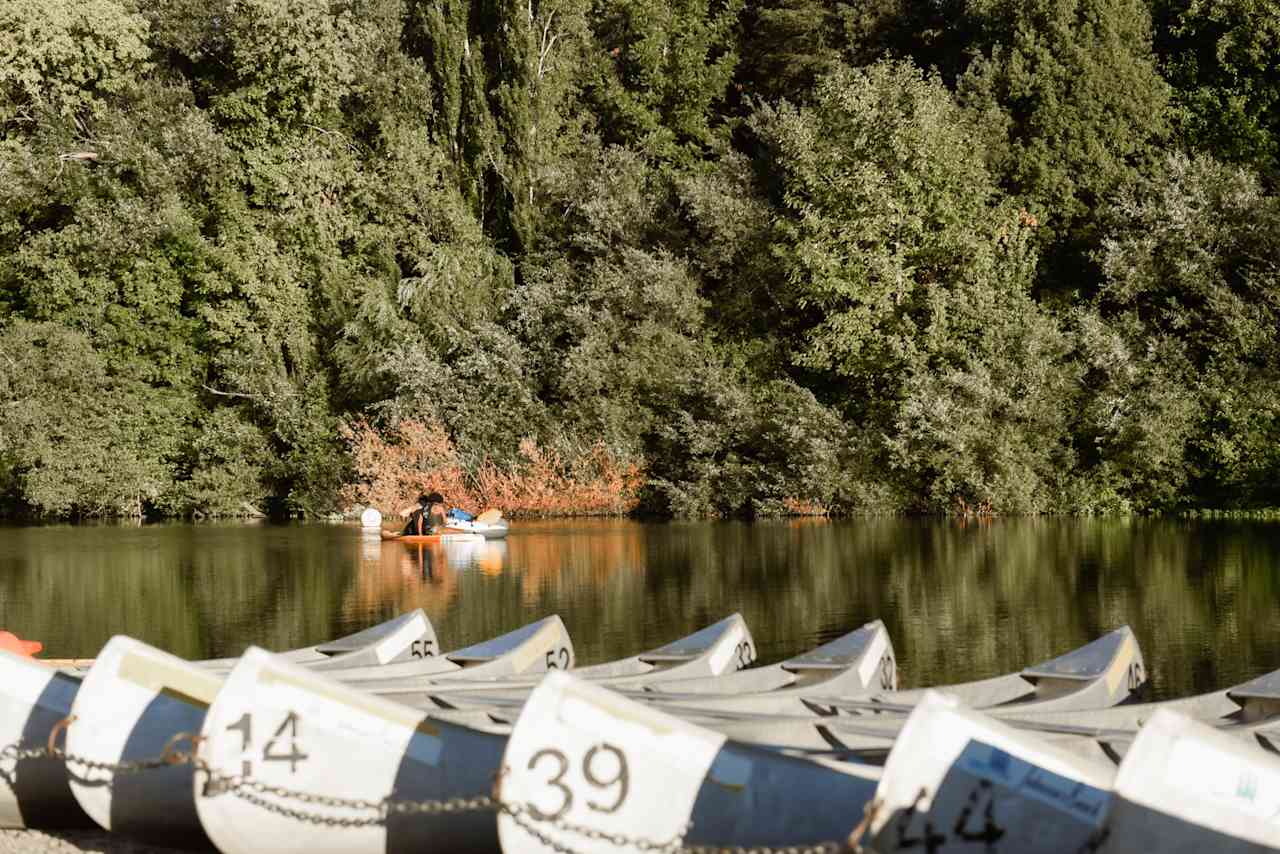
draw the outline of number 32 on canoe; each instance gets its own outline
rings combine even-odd
[[[576,852],[617,851],[611,842],[588,838],[568,829],[571,824],[661,845],[683,834],[703,778],[725,739],[566,674],[551,673],[532,692],[508,742],[501,781],[501,800],[524,808],[518,817],[504,814],[499,817],[499,831],[504,851],[554,851],[525,830],[522,823]]]

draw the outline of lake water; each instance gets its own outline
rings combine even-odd
[[[1212,690],[1280,667],[1280,523],[1243,521],[998,519],[978,522],[894,519],[652,524],[623,520],[515,522],[507,541],[418,548],[371,539],[356,527],[341,525],[193,525],[0,527],[0,627],[43,642],[48,657],[92,657],[111,635],[122,632],[189,658],[235,655],[251,642],[283,650],[348,633],[418,606],[427,611],[446,650],[479,641],[554,612],[563,617],[583,665],[658,646],[738,610],[746,617],[765,663],[795,654],[880,617],[894,641],[904,686],[954,682],[1005,672],[1062,653],[1126,622],[1133,627],[1144,650],[1156,698]]]

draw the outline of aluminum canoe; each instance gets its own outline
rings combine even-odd
[[[887,759],[876,795],[878,806],[871,823],[871,845],[878,854],[926,851],[936,854],[1052,854],[1094,850],[1104,835],[1115,771],[1112,766],[1083,759],[977,711],[960,706],[954,698],[929,692],[914,709]]]
[[[56,670],[27,657],[0,650],[0,828],[19,828],[92,827],[93,823],[80,807],[72,794],[61,759],[45,757],[21,758],[19,751],[45,749],[55,727],[70,715],[73,701],[82,681],[78,676]]]
[[[438,654],[440,649],[434,628],[422,609],[416,609],[392,619],[338,639],[279,653],[282,657],[299,664],[319,669],[334,669],[384,665],[395,662],[409,661]],[[233,657],[193,662],[208,669],[225,672],[230,670],[239,660]]]
[[[194,743],[189,737],[175,743],[180,734],[199,734],[208,707],[223,684],[223,676],[133,639],[119,635],[108,642],[84,678],[70,711],[74,717],[67,729],[67,754],[107,765],[156,759],[168,748],[189,751]],[[86,813],[104,829],[162,845],[209,847],[196,814],[192,793],[193,767],[189,762],[118,775],[108,768],[96,768],[73,761],[67,764],[67,774],[74,796]]]
[[[763,846],[802,846],[844,840],[863,817],[863,806],[873,797],[880,769],[797,758],[731,741],[725,737],[569,673],[549,674],[530,696],[505,748],[499,794],[503,802],[522,811],[500,815],[499,828],[504,852],[615,852],[619,850],[676,850],[676,845],[748,848]]]
[[[397,693],[426,689],[444,680],[454,683],[491,680],[503,680],[523,676],[539,675],[550,670],[571,668],[575,660],[573,645],[561,619],[552,615],[503,635],[465,648],[392,664],[327,670],[335,678],[374,693]]]
[[[212,775],[193,782],[195,806],[208,838],[225,854],[241,852],[332,852],[381,854],[388,851],[495,852],[498,848],[496,820],[492,809],[439,812],[402,811],[384,806],[388,798],[400,803],[481,797],[491,794],[507,736],[429,719],[422,713],[256,649],[249,650],[230,673],[205,715],[198,755]],[[237,787],[236,780],[250,780],[261,789]]]
[[[579,668],[572,671],[577,677],[619,688],[641,689],[651,682],[676,677],[697,677],[736,672],[755,659],[756,651],[754,641],[744,619],[736,613],[692,634],[655,649],[615,661]],[[401,702],[421,708],[460,709],[504,709],[506,719],[514,719],[520,707],[541,678],[542,673],[526,679],[474,680],[462,684],[444,677],[428,688],[385,693]]]
[[[669,706],[675,714],[698,716],[699,720],[737,739],[787,748],[814,751],[842,750],[863,761],[883,761],[913,707],[926,694],[923,690],[872,693],[845,697],[820,697],[815,694],[796,698],[809,715],[796,714],[794,704],[788,715],[768,715],[742,709],[741,699],[718,705],[710,702],[687,708],[683,702]],[[930,689],[974,708],[987,708],[989,713],[1001,717],[1018,712],[1111,706],[1128,700],[1145,682],[1145,670],[1140,649],[1129,627],[1123,627],[1078,649],[1019,672],[984,680]]]
[[[1162,854],[1250,854],[1280,850],[1280,827],[1274,820],[1280,812],[1280,760],[1210,726],[1167,708],[1158,710],[1146,721],[1120,766],[1115,780],[1113,801],[1100,854],[1124,854],[1136,851],[1158,851]]]

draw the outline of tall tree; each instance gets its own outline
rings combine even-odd
[[[1161,0],[1155,3],[1157,30],[1156,46],[1173,89],[1174,121],[1184,140],[1194,149],[1209,152],[1220,161],[1251,165],[1273,182],[1280,180],[1280,10],[1269,0]]]
[[[959,90],[965,105],[987,118],[994,136],[989,148],[992,164],[1007,189],[1025,199],[1027,207],[1041,221],[1040,238],[1046,253],[1045,280],[1061,289],[1087,289],[1096,275],[1087,258],[1098,240],[1097,213],[1108,198],[1148,170],[1157,144],[1168,134],[1167,87],[1157,72],[1151,46],[1151,19],[1144,0],[986,0],[974,10],[994,44],[989,53],[975,60],[961,81]]]

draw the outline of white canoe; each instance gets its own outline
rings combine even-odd
[[[847,634],[805,653],[772,665],[745,669],[735,673],[700,679],[660,680],[644,686],[645,700],[662,705],[678,715],[700,713],[704,711],[778,715],[807,715],[814,713],[804,698],[812,695],[825,696],[859,695],[874,691],[894,691],[898,686],[896,659],[891,640],[881,620],[875,620]]]
[[[490,795],[506,737],[425,718],[424,714],[252,648],[230,673],[206,714],[198,754],[214,775],[210,780],[195,780],[195,806],[207,835],[223,854],[302,851],[353,854],[416,850],[448,852],[497,851],[496,822],[491,809],[440,814],[386,811],[379,807],[387,797],[402,802]],[[256,784],[327,799],[322,804],[276,791],[238,789],[226,779],[249,778]]]
[[[784,846],[843,840],[860,820],[877,784],[878,768],[809,761],[727,741],[725,737],[570,674],[549,674],[530,696],[507,744],[499,794],[512,811],[499,816],[499,830],[504,852],[615,852],[682,842],[691,845],[736,846]]]
[[[736,613],[692,634],[655,649],[622,659],[575,669],[575,676],[615,687],[627,687],[638,690],[653,682],[671,678],[714,677],[720,674],[733,673],[754,661],[756,654],[754,641],[744,619]],[[427,690],[395,693],[396,700],[422,708],[499,708],[516,711],[543,676],[539,673],[529,678],[476,679],[463,683],[443,678]]]
[[[808,715],[796,714],[794,704],[787,715],[752,712],[744,699],[702,703],[695,709],[682,702],[676,712],[699,715],[702,722],[740,740],[805,751],[836,751],[863,761],[882,762],[914,706],[927,693],[924,689],[829,698],[811,694],[799,699]],[[976,708],[987,708],[990,714],[1001,717],[1025,710],[1084,708],[1120,704],[1145,682],[1145,669],[1137,643],[1127,626],[1064,655],[1013,674],[978,681],[930,689]],[[999,704],[989,708],[984,703]]]
[[[376,666],[397,662],[418,660],[438,655],[440,648],[435,630],[422,608],[415,610],[341,638],[280,653],[282,657],[299,664],[323,670]],[[202,667],[223,672],[230,671],[239,658],[223,658],[193,662]]]
[[[1012,710],[1001,717],[1021,729],[1036,732],[1082,755],[1120,763],[1143,725],[1161,711],[1173,712],[1208,724],[1224,734],[1254,741],[1272,750],[1270,733],[1280,725],[1280,670],[1233,687],[1200,695],[1157,702],[1120,705],[1112,708],[1041,713]]]
[[[179,733],[199,734],[208,707],[223,683],[223,677],[129,637],[117,636],[106,644],[81,684],[71,709],[75,719],[67,729],[67,751],[70,756],[110,764],[159,758],[167,746],[190,752],[192,741],[170,744]],[[83,810],[105,829],[160,844],[208,846],[196,814],[192,792],[193,768],[189,763],[120,774],[70,761],[66,768],[72,791]]]
[[[1130,627],[1122,626],[1082,647],[1015,673],[972,682],[927,689],[877,693],[866,697],[844,698],[813,698],[814,703],[842,713],[860,715],[909,712],[927,690],[941,692],[972,708],[997,710],[995,714],[1022,714],[1111,707],[1131,699],[1147,682],[1147,671],[1140,647]]]
[[[1275,819],[1280,813],[1280,760],[1213,728],[1170,710],[1158,710],[1144,725],[1120,767],[1115,780],[1115,797],[1108,821],[1105,843],[1100,850],[1106,854],[1140,851],[1158,851],[1162,854],[1248,854],[1280,850],[1280,826]]]
[[[416,660],[377,666],[327,670],[333,677],[374,693],[396,693],[425,689],[442,681],[494,680],[541,674],[547,671],[572,667],[575,659],[572,642],[559,616],[552,615],[503,635],[462,649]]]
[[[447,529],[477,534],[487,539],[501,539],[506,537],[509,531],[509,521],[501,517],[493,522],[484,522],[479,519],[471,520],[466,520],[450,517],[447,521]]]
[[[572,670],[574,676],[586,677],[642,701],[661,707],[678,716],[715,723],[724,715],[745,716],[752,720],[762,715],[805,715],[806,720],[813,720],[803,698],[811,692],[849,691],[896,684],[896,661],[890,639],[881,621],[877,620],[822,646],[777,664],[691,679],[667,680],[668,671],[655,670],[639,678],[611,679],[615,664]],[[430,693],[429,701],[439,708],[490,709],[496,719],[514,720],[527,694],[512,690],[460,695],[448,689]],[[675,648],[691,654],[696,648],[695,639],[705,642],[710,629],[723,625],[724,621],[654,652]],[[701,656],[706,667],[715,657],[714,645],[709,644]],[[430,707],[418,697],[405,697],[403,701],[422,707]],[[655,653],[644,653],[636,658],[644,660]]]
[[[61,759],[51,758],[17,758],[16,751],[45,748],[54,727],[70,715],[73,700],[80,685],[79,677],[58,671],[27,657],[0,651],[0,828],[38,827],[42,828],[92,826],[92,822],[81,809],[72,795]]]
[[[953,698],[927,693],[912,713],[887,759],[876,795],[878,807],[871,824],[872,847],[879,854],[926,851],[936,854],[973,854],[1060,854],[1064,852],[1093,851],[1103,837],[1115,768],[1079,758],[979,712],[960,707]],[[1142,847],[1131,851],[1156,850]]]

